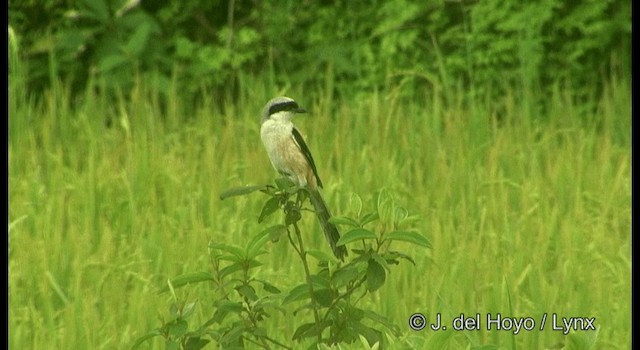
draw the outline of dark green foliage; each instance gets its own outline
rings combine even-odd
[[[197,303],[174,302],[170,308],[171,319],[137,339],[134,348],[154,337],[164,337],[167,348],[199,349],[212,341],[222,348],[243,348],[249,344],[253,348],[298,348],[285,343],[291,342],[309,344],[311,349],[320,344],[350,344],[362,337],[371,345],[378,343],[380,347],[384,347],[386,332],[398,337],[401,328],[385,316],[358,306],[363,298],[376,291],[386,283],[392,265],[399,264],[399,258],[404,258],[413,263],[412,259],[404,254],[390,249],[393,241],[404,241],[418,246],[429,247],[429,241],[417,232],[397,230],[409,219],[406,209],[396,205],[386,190],[377,194],[377,211],[351,218],[343,216],[333,218],[332,222],[352,228],[339,240],[338,245],[350,244],[354,247],[351,261],[339,262],[331,255],[305,248],[299,226],[306,192],[287,181],[277,181],[276,186],[253,186],[225,191],[223,198],[252,193],[247,188],[258,188],[271,197],[263,206],[259,221],[282,209],[285,223],[269,227],[253,237],[245,247],[221,243],[210,243],[211,272],[188,273],[171,279],[161,291],[175,294],[174,289],[193,283],[208,283],[214,286],[212,297],[215,307],[209,314],[214,315],[198,327],[189,327],[188,319]],[[285,233],[298,256],[306,278],[287,291],[285,286],[277,286],[281,281],[264,281],[254,269],[262,264],[256,259],[267,252],[263,249],[270,240],[274,242]],[[266,324],[271,318],[280,314],[301,319],[295,330],[284,331],[287,336],[268,334]],[[308,256],[318,260],[316,271],[311,272]],[[375,228],[367,229],[364,225],[373,226],[377,222]]]
[[[546,91],[556,82],[578,86],[577,94],[588,94],[612,69],[627,75],[630,71],[630,47],[631,21],[629,0],[591,1],[539,0],[533,2],[410,0],[384,1],[232,1],[156,1],[84,0],[78,1],[9,1],[9,24],[21,41],[20,58],[28,64],[29,91],[39,92],[58,78],[72,82],[76,92],[92,86],[111,91],[127,91],[138,78],[153,82],[158,90],[168,89],[170,80],[176,80],[186,97],[215,93],[222,97],[234,97],[239,93],[247,95],[242,80],[264,79],[270,86],[305,85],[323,90],[325,94],[349,97],[383,88],[402,87],[401,94],[421,98],[428,89],[450,89],[460,86],[478,96],[495,96],[509,87],[516,87],[523,93]]]
[[[466,42],[469,58],[466,66],[470,68],[469,77],[478,86],[496,86],[499,94],[506,86],[515,87],[523,94],[538,96],[538,92],[547,93],[554,82],[570,83],[578,95],[590,94],[612,68],[611,63],[617,64],[624,63],[624,72],[629,72],[628,45],[630,41],[629,3],[622,1],[578,1],[539,0],[532,2],[481,1],[469,7],[469,29]]]

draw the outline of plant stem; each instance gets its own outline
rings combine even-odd
[[[283,348],[290,350],[294,349],[274,339],[267,336],[265,336],[265,339]]]
[[[317,305],[315,300],[313,286],[311,278],[311,275],[306,257],[306,251],[304,248],[302,239],[300,231],[297,223],[293,223],[299,246],[299,250],[296,250],[300,257],[303,264],[310,295],[313,308],[313,312],[316,326],[319,326],[320,322],[320,319]],[[322,335],[320,331],[318,334],[318,344],[320,344],[322,340]]]

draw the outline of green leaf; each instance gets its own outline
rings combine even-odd
[[[362,218],[360,224],[360,226],[363,226],[374,221],[379,219],[379,214],[376,212],[372,212],[365,214]]]
[[[307,324],[303,324],[296,329],[292,338],[293,341],[298,340],[307,337],[311,337],[317,335],[316,324],[314,323],[305,323]]]
[[[213,276],[207,272],[195,272],[193,273],[189,273],[178,276],[171,279],[170,278],[170,282],[174,289],[180,287],[187,285],[187,284],[205,282],[209,282],[214,280]],[[169,291],[169,286],[165,286],[159,290],[158,293],[163,293]]]
[[[349,199],[349,207],[351,212],[356,213],[357,216],[359,216],[361,212],[363,203],[362,204],[362,200],[360,196],[354,193],[352,193]]]
[[[195,302],[189,303],[185,305],[182,307],[181,316],[183,318],[187,318],[192,315],[195,310],[195,307],[197,303],[197,301]]]
[[[596,332],[590,331],[583,332],[575,331],[570,332],[566,338],[566,349],[582,349],[589,350],[594,348],[596,343],[599,331],[600,328],[596,328]]]
[[[367,278],[366,282],[367,284],[367,288],[369,292],[373,292],[379,288],[384,284],[386,277],[386,273],[384,269],[378,262],[371,258],[368,263],[367,274]]]
[[[190,337],[187,342],[185,346],[185,350],[199,350],[205,347],[210,341],[206,339],[198,337],[197,338],[191,337]]]
[[[371,256],[372,260],[373,259],[381,266],[387,271],[389,271],[389,268],[387,262],[384,258],[384,257],[377,253],[372,253]]]
[[[196,44],[192,42],[187,38],[183,36],[179,36],[175,38],[175,43],[174,45],[175,49],[175,53],[178,58],[187,59],[191,58],[197,46]]]
[[[312,256],[313,257],[319,261],[337,261],[337,259],[333,255],[328,253],[324,251],[314,249],[310,249],[306,251],[308,255]]]
[[[271,239],[271,234],[274,226],[264,230],[255,236],[253,238],[247,245],[247,259],[251,259],[255,258],[258,254],[259,250]],[[277,226],[283,227],[283,225],[279,225]]]
[[[369,342],[366,337],[360,334],[358,336],[363,347],[363,349],[372,350],[378,350],[379,346],[379,343],[371,344],[369,344]]]
[[[319,289],[326,288],[330,288],[330,282],[327,275],[324,275],[318,274],[316,275],[311,275],[310,278],[314,289],[318,290]]]
[[[348,312],[350,316],[351,320],[357,321],[361,321],[363,319],[364,315],[364,311],[362,309],[355,307],[352,306],[348,307]]]
[[[298,190],[298,186],[292,182],[289,178],[284,177],[280,177],[275,180],[276,184],[276,187],[281,190],[285,190],[290,193],[294,193]]]
[[[376,235],[372,232],[366,229],[361,228],[357,228],[348,232],[341,237],[336,244],[338,246],[353,242],[354,241],[369,239],[377,239]]]
[[[250,186],[238,187],[234,188],[224,191],[220,194],[220,199],[223,200],[232,197],[236,196],[245,195],[256,191],[265,190],[270,186],[266,185],[252,185],[254,186]]]
[[[82,15],[95,19],[99,22],[104,23],[109,19],[109,12],[106,0],[83,0],[82,3],[85,7],[85,11],[82,12]]]
[[[225,277],[233,273],[238,271],[249,270],[256,267],[262,266],[262,263],[261,263],[256,260],[253,259],[248,261],[248,265],[246,261],[240,261],[232,264],[220,270],[220,275],[221,277]]]
[[[392,321],[386,317],[375,312],[368,310],[364,310],[364,315],[365,317],[386,327],[393,332],[395,336],[400,336],[401,332],[400,327]]]
[[[272,197],[266,202],[261,211],[258,221],[260,224],[265,219],[276,211],[280,208],[280,198],[278,197]]]
[[[226,317],[229,313],[233,313],[238,314],[244,310],[242,304],[239,302],[234,302],[227,300],[222,300],[214,303],[216,310],[212,318],[207,321],[201,328],[205,328],[215,323],[222,324],[222,322]]]
[[[163,335],[160,329],[156,329],[152,331],[148,333],[147,333],[140,337],[138,337],[132,346],[132,350],[138,348],[141,344],[154,337]]]
[[[383,189],[378,193],[377,206],[377,211],[382,222],[386,224],[392,224],[394,215],[394,202],[391,195],[388,191]]]
[[[227,300],[220,300],[215,303],[215,306],[218,311],[231,312],[237,313],[242,311],[243,309],[242,303],[238,302],[235,302]]]
[[[180,350],[180,343],[176,340],[171,339],[167,339],[165,342],[165,350]]]
[[[382,338],[381,332],[375,329],[361,323],[362,322],[356,321],[358,322],[351,322],[348,327],[352,329],[356,333],[360,335],[364,336],[369,344],[373,344],[380,343]]]
[[[285,305],[292,302],[310,298],[309,297],[309,288],[307,284],[302,284],[295,287],[290,291],[289,292],[283,301],[283,305]]]
[[[171,336],[176,338],[181,337],[186,333],[188,328],[188,324],[185,320],[181,319],[178,319],[166,325],[168,329],[168,334]]]
[[[427,248],[431,248],[432,246],[429,240],[423,236],[418,233],[414,232],[404,231],[395,231],[384,235],[384,238],[390,240],[404,241],[407,242],[422,246]]]
[[[257,327],[252,330],[252,334],[256,337],[261,338],[265,337],[267,335],[267,331],[265,328],[261,327]]]
[[[350,266],[337,270],[332,276],[332,282],[335,287],[340,288],[347,285],[350,282],[357,281],[360,277],[360,272],[356,266]]]
[[[126,56],[119,54],[112,54],[104,57],[99,60],[98,66],[101,72],[108,72],[115,69],[128,63],[128,59]]]
[[[287,225],[291,225],[298,222],[301,218],[301,215],[299,210],[289,210],[285,218],[285,224]]]
[[[388,262],[387,263],[399,264],[398,258],[402,258],[407,260],[413,264],[415,266],[416,264],[413,258],[403,253],[395,251],[389,251],[383,255],[384,259]]]
[[[397,224],[399,224],[408,217],[408,211],[406,208],[398,206],[398,207],[395,208],[394,218],[394,222]]]
[[[180,306],[177,301],[172,303],[171,303],[169,307],[169,313],[172,319],[179,318],[180,316],[179,314]]]
[[[225,333],[220,342],[223,343],[235,343],[245,331],[250,331],[247,326],[246,326],[241,322],[235,322],[231,328],[231,329],[226,332]],[[227,348],[229,347],[224,347]]]
[[[358,227],[360,226],[357,221],[356,221],[349,217],[345,216],[332,216],[329,220],[329,222],[335,225],[346,225],[354,227]]]
[[[318,324],[314,323],[307,323],[302,325],[297,328],[293,335],[292,340],[298,340],[303,338],[314,337],[323,332],[325,328],[331,325],[327,320]],[[317,349],[317,345],[312,348]]]
[[[151,32],[151,24],[148,22],[141,22],[129,39],[125,46],[125,50],[130,54],[137,57],[142,53],[145,47]]]
[[[218,250],[229,253],[235,258],[225,257],[220,257],[220,259],[237,262],[245,259],[245,250],[242,248],[234,245],[230,245],[225,243],[216,243],[210,242],[208,246],[210,250]]]
[[[336,293],[330,289],[324,288],[323,289],[315,290],[314,288],[314,299],[320,306],[327,307],[331,305],[336,296]]]
[[[266,281],[260,280],[257,281],[263,284],[263,289],[268,292],[273,294],[277,294],[281,293],[281,290],[277,288],[277,287]]]
[[[281,236],[287,232],[287,228],[286,226],[282,224],[278,224],[270,227],[265,230],[269,232],[269,236],[272,242],[276,242],[280,239],[280,235]]]
[[[241,296],[251,301],[255,301],[258,298],[255,292],[255,289],[249,285],[242,285],[236,288],[236,289]]]

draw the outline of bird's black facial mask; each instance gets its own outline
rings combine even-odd
[[[288,102],[279,103],[274,105],[269,108],[269,115],[272,115],[279,112],[284,111],[290,111],[296,113],[306,113],[306,109],[300,108],[298,104],[294,101],[286,101]]]

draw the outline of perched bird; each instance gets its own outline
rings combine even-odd
[[[340,237],[337,227],[329,222],[331,215],[318,189],[322,187],[322,183],[318,175],[317,169],[312,156],[302,136],[291,120],[296,114],[307,113],[305,109],[301,108],[296,101],[288,97],[276,97],[267,102],[262,112],[261,127],[261,138],[273,167],[282,175],[287,177],[295,184],[308,190],[310,199],[322,228],[334,254],[338,258],[343,260],[347,253],[345,246],[335,246]]]

